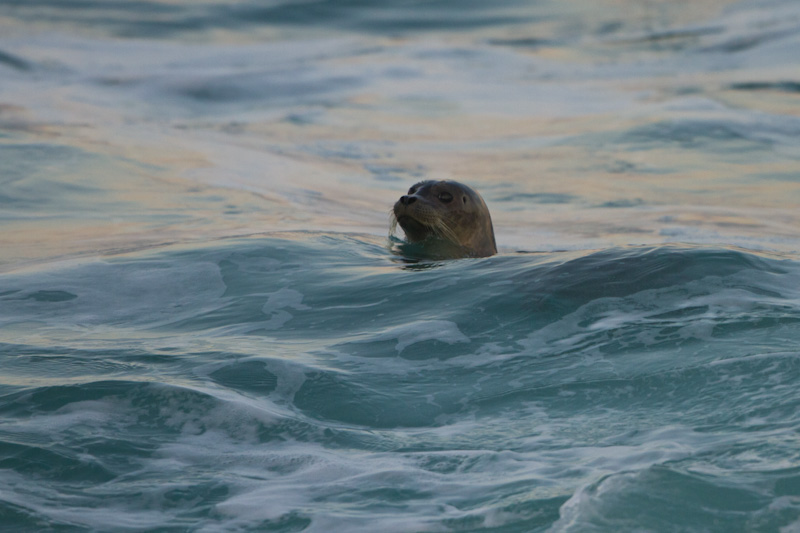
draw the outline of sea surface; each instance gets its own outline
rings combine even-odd
[[[0,0],[0,531],[540,532],[800,532],[800,4],[795,0],[497,0]],[[491,210],[500,253],[490,258],[435,261],[410,254],[400,230],[390,236],[389,209],[411,184],[422,179],[456,179],[480,191]]]

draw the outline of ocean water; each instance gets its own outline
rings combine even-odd
[[[0,531],[218,531],[401,532],[800,531],[800,54],[800,5],[794,0],[411,1],[175,0],[127,1],[0,0]],[[400,233],[389,235],[390,205],[417,180],[461,180],[482,193],[492,213],[500,253],[490,258],[435,261],[410,255]]]

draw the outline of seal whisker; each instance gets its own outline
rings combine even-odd
[[[446,220],[442,217],[437,220],[433,230],[442,238],[451,242],[458,243],[458,238],[456,234],[448,224]]]
[[[395,215],[393,210],[390,210],[389,215],[390,222],[389,235],[390,237],[395,234],[398,223],[396,215]]]

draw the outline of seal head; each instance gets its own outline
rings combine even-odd
[[[434,255],[445,257],[486,257],[497,253],[491,217],[484,201],[478,193],[466,185],[450,180],[440,181],[428,180],[415,184],[394,204],[393,213],[397,223],[401,226],[409,242],[421,243],[431,250]]]

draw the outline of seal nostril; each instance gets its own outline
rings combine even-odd
[[[403,205],[409,205],[415,202],[417,198],[416,197],[404,195],[405,196],[402,196],[400,200]]]

